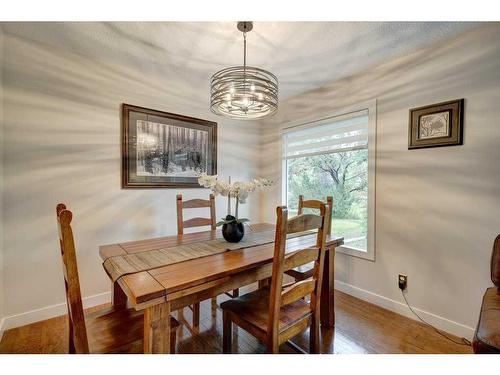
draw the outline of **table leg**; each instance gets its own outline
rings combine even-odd
[[[122,309],[126,308],[127,302],[127,297],[118,283],[119,282],[113,282],[112,285],[112,306],[118,309]]]
[[[165,301],[163,303],[149,307],[145,310],[144,319],[144,353],[159,353],[170,354],[170,336],[171,332],[170,321],[170,302]]]
[[[267,279],[259,280],[258,283],[258,289],[262,289],[269,286],[270,284],[271,278],[265,278]]]
[[[322,281],[321,300],[321,325],[329,328],[334,327],[335,323],[335,315],[334,306],[335,302],[334,297],[334,270],[335,248],[333,247],[327,250]]]

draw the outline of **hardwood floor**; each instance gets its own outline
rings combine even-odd
[[[339,354],[380,353],[472,353],[472,348],[455,344],[445,339],[423,324],[337,291],[336,296],[336,329],[322,329],[322,352]],[[67,317],[63,316],[5,331],[0,344],[0,353],[68,353],[67,327]],[[210,300],[201,303],[199,333],[191,331],[188,324],[183,324],[178,332],[177,353],[222,353],[222,314],[219,308],[212,310]],[[264,346],[240,328],[233,327],[233,351],[239,353],[264,353]],[[292,340],[298,345],[308,351],[308,331]],[[191,311],[186,307],[179,320],[182,324],[184,319],[191,323]],[[296,353],[286,343],[279,348],[281,353]],[[218,296],[218,303],[229,298],[225,296]],[[140,353],[143,349],[140,344],[133,350]]]

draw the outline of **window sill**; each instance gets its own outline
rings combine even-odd
[[[365,251],[361,250],[351,247],[343,245],[336,248],[336,252],[362,259],[363,259],[375,262],[375,256],[374,251]]]

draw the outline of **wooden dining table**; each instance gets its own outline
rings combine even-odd
[[[243,243],[240,248],[224,241],[220,230],[185,234],[100,246],[99,253],[106,271],[112,282],[112,303],[117,308],[126,307],[127,301],[137,310],[144,310],[144,353],[169,353],[170,322],[169,315],[174,311],[233,290],[271,277],[274,248],[273,236],[275,226],[271,224],[261,223],[247,226]],[[321,301],[321,324],[330,327],[334,325],[334,268],[335,248],[343,244],[343,238],[332,235],[327,235],[327,251],[323,277]],[[301,257],[288,256],[299,250],[314,247],[316,240],[316,233],[307,233],[287,240],[285,269],[288,270],[315,260],[317,251],[303,252]],[[224,247],[223,252],[211,255],[205,255],[207,246],[214,243]],[[179,249],[188,249],[191,258],[177,262],[174,255],[180,253]],[[163,258],[158,255],[166,256],[169,260],[166,265],[162,265]],[[202,256],[196,256],[198,250]],[[153,262],[145,262],[152,258]]]

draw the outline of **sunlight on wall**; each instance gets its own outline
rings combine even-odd
[[[19,35],[5,33],[3,37],[4,154],[3,183],[4,246],[3,250],[5,293],[4,315],[14,315],[65,301],[55,219],[55,204],[65,202],[74,213],[74,226],[83,295],[90,296],[109,290],[109,281],[102,268],[98,253],[98,245],[175,233],[175,195],[181,191],[186,198],[205,198],[209,191],[201,189],[158,189],[126,190],[120,189],[120,103],[127,103],[219,122],[218,170],[222,178],[245,179],[258,176],[273,178],[277,183],[273,188],[253,196],[242,208],[242,214],[256,221],[275,222],[275,207],[280,203],[281,161],[279,127],[302,117],[373,99],[378,103],[376,254],[376,263],[341,255],[337,256],[336,277],[340,281],[391,301],[401,301],[395,275],[401,272],[409,275],[408,298],[416,307],[471,328],[475,325],[483,288],[490,284],[488,269],[492,240],[499,231],[500,189],[500,128],[500,91],[500,25],[493,24],[478,28],[366,71],[283,101],[276,117],[260,122],[241,122],[224,120],[211,114],[208,109],[209,75],[204,86],[196,87],[194,75],[199,69],[216,70],[210,51],[197,55],[197,45],[171,50],[158,44],[134,36],[127,28],[137,26],[102,23],[92,33],[85,27],[70,26],[71,32],[58,35],[59,25],[30,25]],[[465,97],[465,138],[463,146],[407,151],[408,108]],[[304,69],[319,71],[350,65],[343,54],[333,65],[319,53],[313,57],[318,65],[306,65]],[[282,71],[285,81],[301,89],[311,84],[297,82],[298,66],[285,66]],[[194,23],[185,36],[181,28],[173,28],[174,36],[185,37],[197,34],[199,26]],[[218,216],[225,212],[225,200],[217,199]],[[218,40],[219,50],[224,50],[231,35]],[[350,40],[344,47],[356,46],[357,40]]]
[[[2,320],[4,316],[4,265],[4,244],[3,221],[3,194],[4,188],[3,165],[3,153],[4,147],[3,143],[4,121],[3,94],[3,68],[4,52],[3,54],[4,36],[2,28],[0,25],[0,159],[2,159],[0,162],[0,230],[0,330],[2,327]]]
[[[279,127],[303,117],[326,112],[371,99],[377,99],[376,250],[376,263],[338,254],[336,266],[336,279],[384,299],[398,302],[402,300],[396,281],[399,272],[409,275],[408,299],[417,307],[468,327],[475,327],[484,288],[489,285],[489,264],[492,242],[500,230],[500,164],[495,161],[500,160],[500,89],[500,24],[490,24],[383,65],[282,102],[277,116],[263,123],[263,149],[262,173],[281,181],[281,164]],[[416,150],[407,150],[408,110],[415,107],[465,97],[465,137],[463,146]],[[280,189],[276,189],[273,194],[261,195],[265,221],[273,221],[275,217],[273,207],[281,203]]]
[[[187,198],[207,198],[209,191],[202,189],[151,189],[121,190],[120,105],[126,103],[217,121],[219,125],[218,144],[218,170],[222,177],[232,176],[233,180],[255,178],[259,171],[258,155],[259,127],[250,123],[227,121],[210,114],[208,107],[208,90],[198,90],[200,98],[187,97],[175,89],[176,85],[162,76],[161,68],[144,71],[136,69],[134,63],[140,60],[141,45],[129,46],[135,42],[128,39],[122,48],[135,47],[122,52],[139,51],[135,58],[99,60],[63,48],[5,34],[5,201],[4,214],[10,218],[5,224],[5,279],[8,286],[6,292],[6,315],[13,315],[64,301],[61,264],[57,240],[55,205],[64,201],[74,213],[73,221],[83,293],[87,297],[109,290],[109,281],[102,268],[98,252],[98,245],[176,233],[175,195],[181,192]],[[259,220],[258,196],[242,207],[242,214],[252,219]],[[225,200],[217,198],[218,217],[225,211]]]

